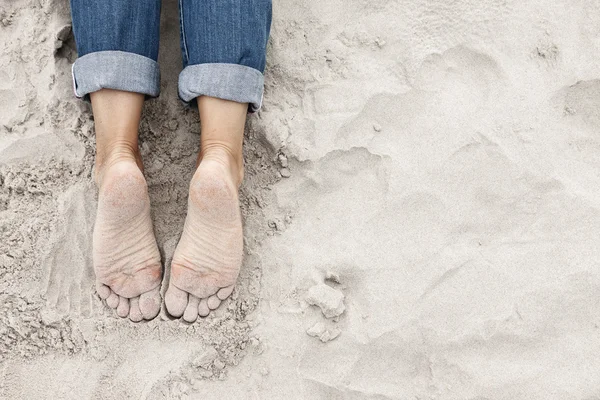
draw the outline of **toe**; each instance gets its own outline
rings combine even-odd
[[[124,318],[128,316],[130,307],[129,304],[129,299],[125,298],[126,297],[119,296],[119,303],[117,307],[117,315],[122,318]]]
[[[210,310],[207,303],[207,299],[206,298],[202,298],[200,302],[198,308],[198,315],[201,317],[207,317],[210,312]]]
[[[109,287],[99,282],[96,282],[96,290],[100,298],[104,300],[107,299],[110,295],[111,291]]]
[[[188,302],[188,293],[182,290],[171,284],[168,289],[165,295],[165,303],[167,310],[169,314],[175,317],[181,317],[183,314]]]
[[[109,307],[114,309],[117,308],[117,307],[119,303],[119,296],[115,293],[112,290],[110,294],[106,299],[106,302]]]
[[[207,300],[207,304],[210,310],[214,310],[219,307],[220,303],[221,305],[221,300],[215,295],[211,295]]]
[[[231,286],[223,288],[218,291],[216,295],[220,300],[224,300],[228,297],[230,296],[233,291],[234,287],[234,285],[231,285]]]
[[[131,321],[136,322],[140,322],[143,318],[139,305],[139,297],[135,297],[135,298],[130,299],[130,304],[129,317]]]
[[[155,318],[158,314],[160,310],[161,299],[160,292],[160,285],[154,289],[150,291],[140,294],[139,307],[144,319],[149,320]]]
[[[189,295],[188,304],[183,315],[183,319],[188,322],[192,323],[197,320],[198,314],[198,307],[200,300],[197,296]]]

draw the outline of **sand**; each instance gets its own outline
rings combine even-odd
[[[11,0],[0,3],[0,399],[547,399],[600,399],[600,73],[600,4],[592,0],[530,0],[274,1],[274,18],[269,51],[264,108],[249,120],[245,144],[246,177],[241,193],[245,230],[245,258],[237,290],[218,312],[191,325],[170,318],[163,310],[155,321],[139,324],[118,318],[94,295],[90,245],[97,196],[91,178],[94,150],[93,123],[89,105],[73,98],[70,69],[75,57],[67,0]],[[192,174],[199,140],[198,113],[184,109],[176,97],[176,79],[181,68],[176,0],[164,0],[161,31],[162,96],[147,103],[140,134],[159,248],[167,266],[183,226],[188,182]]]

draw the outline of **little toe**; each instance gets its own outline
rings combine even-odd
[[[119,303],[119,296],[115,293],[112,290],[110,294],[106,299],[106,302],[109,307],[114,309],[117,308],[117,307]]]
[[[183,319],[187,322],[191,323],[195,322],[198,316],[198,307],[200,300],[199,298],[190,294],[188,300],[188,304],[183,315]]]
[[[215,295],[213,295],[207,298],[207,304],[210,310],[214,310],[219,307],[220,303],[221,305],[221,300]]]
[[[141,294],[139,298],[139,307],[144,319],[149,320],[155,318],[158,314],[160,310],[161,301],[160,290],[160,285],[154,289],[147,292]]]
[[[234,285],[231,285],[231,286],[223,288],[218,291],[216,295],[220,300],[224,300],[228,297],[230,296],[233,291],[234,287]]]
[[[124,318],[128,316],[130,307],[129,306],[129,299],[125,298],[126,297],[119,296],[119,302],[117,308],[117,315],[122,318]]]
[[[129,317],[132,322],[140,322],[143,318],[139,305],[139,297],[135,297],[135,298],[130,299],[130,304]]]
[[[207,317],[210,312],[210,310],[207,303],[207,300],[208,299],[204,298],[200,300],[198,307],[198,315],[201,317]]]
[[[99,282],[96,282],[96,290],[100,298],[103,300],[107,299],[110,295],[111,291],[109,287]]]
[[[165,295],[165,303],[168,313],[174,317],[181,317],[185,311],[188,301],[188,293],[182,290],[171,284],[168,289]]]

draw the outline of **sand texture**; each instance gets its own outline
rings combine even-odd
[[[90,250],[97,195],[93,183],[94,134],[90,105],[73,98],[70,67],[76,57],[67,0],[3,0],[0,4],[0,399],[328,399],[599,400],[600,388],[600,3],[595,0],[275,0],[263,110],[249,119],[245,144],[246,178],[241,191],[245,236],[244,263],[237,288],[220,310],[191,325],[169,318],[164,311],[153,322],[134,324],[111,313],[95,295]],[[178,102],[175,85],[181,68],[177,1],[164,0],[161,29],[162,95],[146,104],[140,135],[158,243],[164,263],[168,266],[184,223],[187,192],[199,143],[198,115]]]

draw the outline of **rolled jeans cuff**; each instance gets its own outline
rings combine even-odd
[[[188,103],[200,96],[207,96],[249,104],[248,112],[252,113],[258,111],[262,104],[264,85],[264,76],[259,70],[244,65],[223,63],[207,63],[186,66],[179,76],[179,98]]]
[[[150,97],[157,97],[160,91],[160,70],[157,62],[147,57],[134,53],[110,50],[90,53],[78,58],[72,66],[73,83],[75,94],[78,98],[85,97],[90,93],[103,89],[111,89],[144,94]]]

